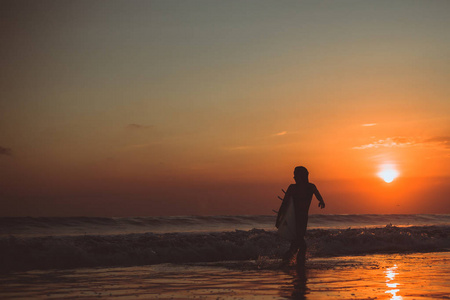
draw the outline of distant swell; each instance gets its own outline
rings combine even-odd
[[[6,237],[12,235],[18,237],[27,237],[93,235],[112,235],[153,232],[158,234],[182,232],[218,232],[240,230],[249,230],[256,228],[267,230],[274,229],[276,215],[267,215],[213,216],[176,216],[154,217],[129,217],[111,218],[89,217],[0,217],[0,237]],[[393,214],[385,215],[381,214],[317,215],[312,214],[309,218],[308,229],[338,229],[352,227],[380,227],[390,224],[398,226],[450,226],[450,215],[446,214]]]
[[[247,231],[200,233],[174,233],[158,234],[150,233],[119,235],[52,236],[23,238],[11,237],[0,238],[0,270],[9,271],[56,268],[61,269],[69,268],[105,266],[124,266],[171,263],[203,262],[256,259],[261,256],[278,259],[287,249],[290,244],[278,237],[277,232],[258,229]],[[308,255],[312,257],[351,255],[390,252],[417,252],[448,251],[450,247],[449,226],[432,226],[398,227],[389,225],[382,228],[334,229],[317,229],[309,230],[307,235]]]

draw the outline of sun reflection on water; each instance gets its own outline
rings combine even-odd
[[[400,284],[399,283],[393,282],[395,278],[395,276],[400,274],[396,272],[398,268],[396,264],[394,264],[394,266],[390,268],[387,268],[385,272],[386,276],[386,286],[391,289],[385,291],[385,293],[390,294],[392,294],[391,300],[401,300],[404,298],[401,296],[397,295],[397,293],[401,290],[396,287]]]

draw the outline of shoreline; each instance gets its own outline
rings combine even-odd
[[[448,285],[450,278],[450,252],[438,252],[418,253],[375,254],[309,259],[304,273],[298,273],[294,267],[279,269],[279,261],[262,257],[257,260],[243,261],[228,261],[208,263],[164,264],[133,267],[86,268],[67,270],[39,270],[0,275],[0,299],[73,299],[90,299],[94,298],[115,299],[157,298],[180,299],[202,298],[208,299],[342,299],[448,299],[450,292]]]

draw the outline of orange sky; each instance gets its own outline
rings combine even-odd
[[[269,214],[280,205],[276,197],[292,182],[292,171],[296,165],[306,165],[325,199],[328,208],[320,213],[450,213],[450,87],[448,83],[450,74],[449,3],[442,1],[411,2],[407,1],[345,2],[287,2],[282,5],[268,1],[247,2],[173,1],[122,2],[80,1],[69,4],[56,1],[19,3],[13,1],[0,3],[4,46],[0,50],[1,71],[0,124],[0,214],[4,216],[123,216],[199,214]],[[376,176],[382,164],[393,164],[400,176],[389,185]]]

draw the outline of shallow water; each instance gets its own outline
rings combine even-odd
[[[399,254],[386,254],[310,259],[307,263],[305,272],[296,273],[295,268],[279,269],[279,261],[261,258],[256,261],[226,262],[187,264],[165,264],[135,267],[103,268],[18,272],[0,276],[0,299],[90,299],[94,298],[133,299],[185,299],[190,298],[219,299],[389,299],[394,300],[405,299],[450,299],[450,252],[429,253]]]

